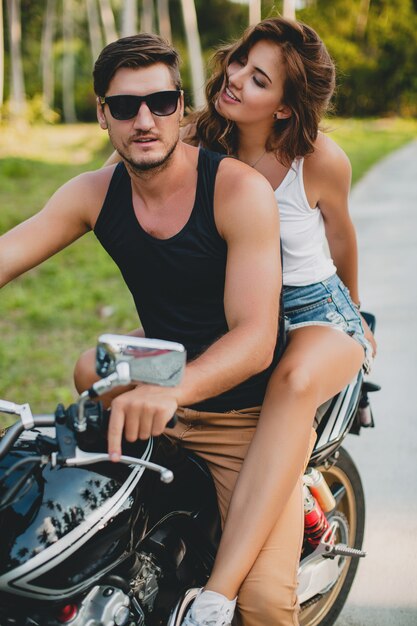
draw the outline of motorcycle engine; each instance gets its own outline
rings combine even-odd
[[[135,598],[139,601],[141,606],[145,607],[148,613],[152,612],[155,600],[159,590],[158,582],[162,574],[162,570],[156,563],[152,554],[142,553],[138,553],[138,568],[137,573],[134,579],[129,582]]]
[[[142,607],[149,613],[151,613],[159,589],[158,582],[162,572],[155,562],[152,555],[140,552],[137,556],[136,573],[134,578],[130,580],[131,594],[127,594],[115,585],[102,585],[94,587],[84,599],[75,618],[71,620],[71,626],[95,626],[99,624],[113,624],[117,626],[144,626],[145,616]]]
[[[131,602],[130,598],[121,589],[108,585],[100,585],[93,588],[87,595],[79,607],[76,616],[70,620],[71,626],[95,626],[98,624],[113,624],[116,626],[142,626],[144,622],[144,617],[143,612],[140,620],[136,619],[132,622]]]
[[[23,626],[37,626],[56,625],[68,622],[73,626],[92,626],[112,624],[114,626],[145,626],[145,613],[152,613],[159,586],[158,582],[162,575],[162,570],[156,563],[152,554],[144,553],[139,553],[134,567],[135,575],[129,582],[131,591],[121,589],[114,580],[109,584],[103,584],[94,586],[83,599],[79,605],[69,604],[62,608],[63,613],[55,618],[35,616],[17,619],[11,618],[1,622],[1,626],[8,624]]]

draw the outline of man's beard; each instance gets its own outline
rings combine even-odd
[[[172,155],[178,143],[179,139],[178,137],[164,155],[153,161],[139,162],[135,161],[119,150],[120,155],[127,165],[132,174],[140,175],[140,174],[148,172],[156,173],[165,169],[169,163]]]

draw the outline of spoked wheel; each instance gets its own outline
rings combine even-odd
[[[359,549],[362,547],[365,517],[365,504],[362,483],[354,462],[346,450],[340,447],[338,459],[335,465],[327,469],[323,467],[319,468],[335,496],[337,503],[334,520],[338,522],[338,528],[335,538],[335,543],[345,543],[349,546]],[[322,595],[317,596],[306,602],[301,606],[300,619],[300,626],[331,626],[335,622],[345,603],[355,576],[359,559],[337,556],[340,575],[333,587]]]

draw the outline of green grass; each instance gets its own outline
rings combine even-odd
[[[29,401],[34,412],[50,412],[58,401],[69,402],[74,398],[72,379],[73,366],[79,353],[93,344],[101,332],[127,331],[138,325],[132,299],[112,261],[90,233],[42,265],[4,287],[1,293],[0,342],[0,398],[20,403]],[[67,180],[85,170],[99,167],[111,152],[105,134],[94,125],[78,125],[71,127],[38,127],[20,130],[2,129],[0,135],[0,233],[7,230],[40,209],[52,193]],[[0,416],[0,426],[14,420]]]
[[[137,318],[131,297],[112,261],[107,256],[91,233],[69,248],[4,288],[1,293],[0,342],[0,398],[19,403],[29,401],[34,412],[51,412],[58,401],[69,402],[75,397],[72,382],[73,366],[79,353],[93,344],[101,332],[123,332],[137,326]],[[0,232],[4,232],[39,210],[58,186],[82,171],[101,166],[110,151],[106,136],[96,125],[54,126],[15,129],[0,127]],[[354,180],[358,179],[374,162],[417,135],[417,122],[404,120],[347,120],[333,119],[326,125],[332,128],[331,136],[342,145],[352,160]],[[14,418],[0,415],[0,426],[10,423]]]
[[[382,158],[411,140],[417,138],[417,120],[393,118],[381,119],[345,119],[335,118],[327,121],[326,126],[329,130],[329,136],[342,146],[350,158],[352,165],[352,180],[353,184],[359,180],[370,167]]]

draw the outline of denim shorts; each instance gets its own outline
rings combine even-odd
[[[348,289],[336,274],[335,274],[321,282],[305,286],[284,286],[283,291],[284,312],[287,332],[309,325],[323,325],[335,328],[348,334],[362,345],[365,351],[365,365],[368,370],[372,356],[372,348],[365,336],[360,316],[357,309],[353,303]]]

